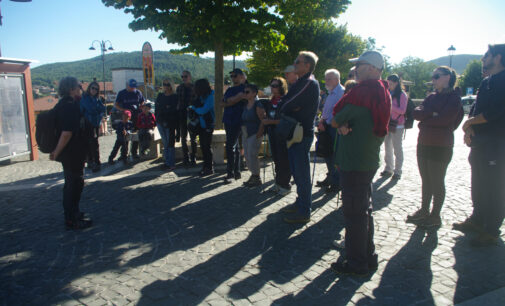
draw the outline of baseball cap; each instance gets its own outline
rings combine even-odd
[[[131,119],[131,112],[132,111],[126,110],[122,112],[124,113],[123,114],[127,115],[129,119],[130,117]]]
[[[128,86],[132,88],[136,88],[137,86],[137,81],[134,79],[130,79],[128,82]]]
[[[288,65],[284,70],[283,72],[285,73],[294,72],[295,70],[295,69],[294,65]]]
[[[233,70],[228,73],[230,74],[234,74],[232,73],[237,74],[244,75],[244,73],[241,69],[237,68],[233,69]]]
[[[359,58],[355,58],[348,60],[352,63],[366,63],[371,65],[381,70],[384,68],[384,59],[381,53],[380,53],[376,51],[365,51]]]

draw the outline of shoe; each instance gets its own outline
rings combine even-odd
[[[143,151],[143,156],[146,156],[150,154],[150,149],[147,149]]]
[[[453,229],[460,231],[464,233],[471,233],[469,232],[479,233],[483,232],[483,230],[479,225],[472,221],[471,220],[470,218],[469,218],[464,221],[459,223],[453,223]]]
[[[332,185],[334,184],[330,185],[325,189],[325,193],[337,193],[341,190],[340,186],[336,185]]]
[[[322,181],[317,181],[315,186],[318,187],[324,187],[330,185],[329,180],[330,179],[326,178]]]
[[[190,164],[189,160],[185,159],[183,161],[183,166],[185,167],[189,167],[190,165]]]
[[[393,173],[384,170],[384,172],[383,170],[380,174],[381,177],[389,177],[393,175]]]
[[[396,174],[396,173],[392,176],[392,180],[398,180],[402,177],[401,176],[400,174]]]
[[[259,176],[260,175],[251,175],[250,179],[246,182],[245,181],[244,186],[251,188],[254,187],[261,186],[262,184],[261,180]]]
[[[234,179],[237,180],[241,179],[241,173],[239,172],[235,172],[234,175]]]
[[[200,177],[201,176],[202,177],[210,175],[214,173],[213,169],[209,169],[205,168],[203,169],[199,172]]]
[[[278,183],[274,183],[274,185],[267,190],[269,192],[278,193],[280,187],[276,184]]]
[[[66,230],[79,230],[91,227],[92,225],[92,220],[88,219],[78,219],[80,220],[72,221],[68,220],[65,222],[66,228]]]
[[[295,213],[299,210],[298,209],[297,205],[293,203],[294,204],[291,204],[281,209],[280,211],[284,213]]]
[[[138,154],[132,154],[132,158],[136,160],[138,160],[140,158]]]
[[[429,215],[428,211],[422,210],[424,209],[419,209],[419,210],[414,213],[414,214],[407,216],[407,218],[406,222],[410,223],[414,223],[424,219],[428,217]]]
[[[125,158],[123,159],[122,160],[122,161],[124,165],[128,165],[128,160],[129,159]]]
[[[436,216],[430,215],[419,222],[418,226],[425,228],[437,228],[441,226],[441,220],[440,216]]]
[[[305,216],[298,213],[295,213],[290,216],[283,218],[284,222],[291,224],[305,224],[309,222],[310,220],[310,216]]]
[[[115,163],[115,161],[114,160],[109,158],[108,163],[110,165],[114,165]]]
[[[196,166],[196,162],[195,158],[192,158],[190,162],[189,163],[189,164],[191,167]]]
[[[232,173],[228,173],[226,177],[224,179],[224,184],[228,184],[232,182],[230,180],[234,178],[234,175]]]
[[[493,246],[498,244],[498,242],[499,238],[490,234],[486,232],[481,232],[478,236],[470,241],[470,245],[474,247],[480,247]]]
[[[278,186],[277,194],[281,196],[285,196],[288,195],[291,191],[291,189],[284,188],[280,186]]]
[[[348,275],[365,276],[369,274],[369,270],[367,269],[359,269],[351,268],[347,260],[343,260],[345,261],[338,261],[334,263],[331,264],[331,270],[338,274]]]
[[[332,244],[335,248],[343,250],[344,248],[345,250],[345,240],[343,239],[341,240],[334,240],[332,243]]]
[[[94,164],[93,169],[92,167],[92,172],[95,173],[100,171],[101,169],[101,165],[99,164]]]

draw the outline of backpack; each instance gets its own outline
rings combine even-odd
[[[414,121],[413,114],[413,110],[415,109],[415,105],[413,101],[409,97],[407,104],[407,106],[405,114],[405,121],[404,125],[405,129],[411,129],[413,126]]]
[[[49,153],[53,152],[56,147],[59,140],[60,133],[59,132],[56,125],[57,109],[58,103],[50,110],[46,112],[42,113],[37,116],[36,123],[36,129],[35,136],[38,147],[41,152],[45,153]]]

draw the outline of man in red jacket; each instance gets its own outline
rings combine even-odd
[[[349,60],[354,63],[358,84],[347,93],[334,108],[332,126],[337,128],[340,135],[336,157],[337,163],[340,167],[343,207],[346,231],[345,242],[346,256],[331,265],[332,270],[340,274],[350,274],[365,275],[377,268],[378,260],[373,241],[374,227],[372,215],[372,204],[371,200],[372,190],[372,180],[379,166],[379,157],[380,147],[387,132],[391,108],[391,97],[388,91],[388,84],[380,79],[384,64],[383,56],[379,52],[373,51],[367,51],[358,58]]]

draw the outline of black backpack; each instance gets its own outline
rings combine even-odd
[[[404,125],[405,129],[411,129],[413,126],[414,121],[413,114],[413,110],[415,109],[415,105],[413,101],[409,97],[405,114],[405,121]]]
[[[37,116],[36,123],[36,129],[35,136],[38,147],[41,152],[45,153],[49,153],[53,152],[56,147],[59,140],[60,133],[57,128],[56,122],[58,103],[50,110],[46,112],[42,113]]]

